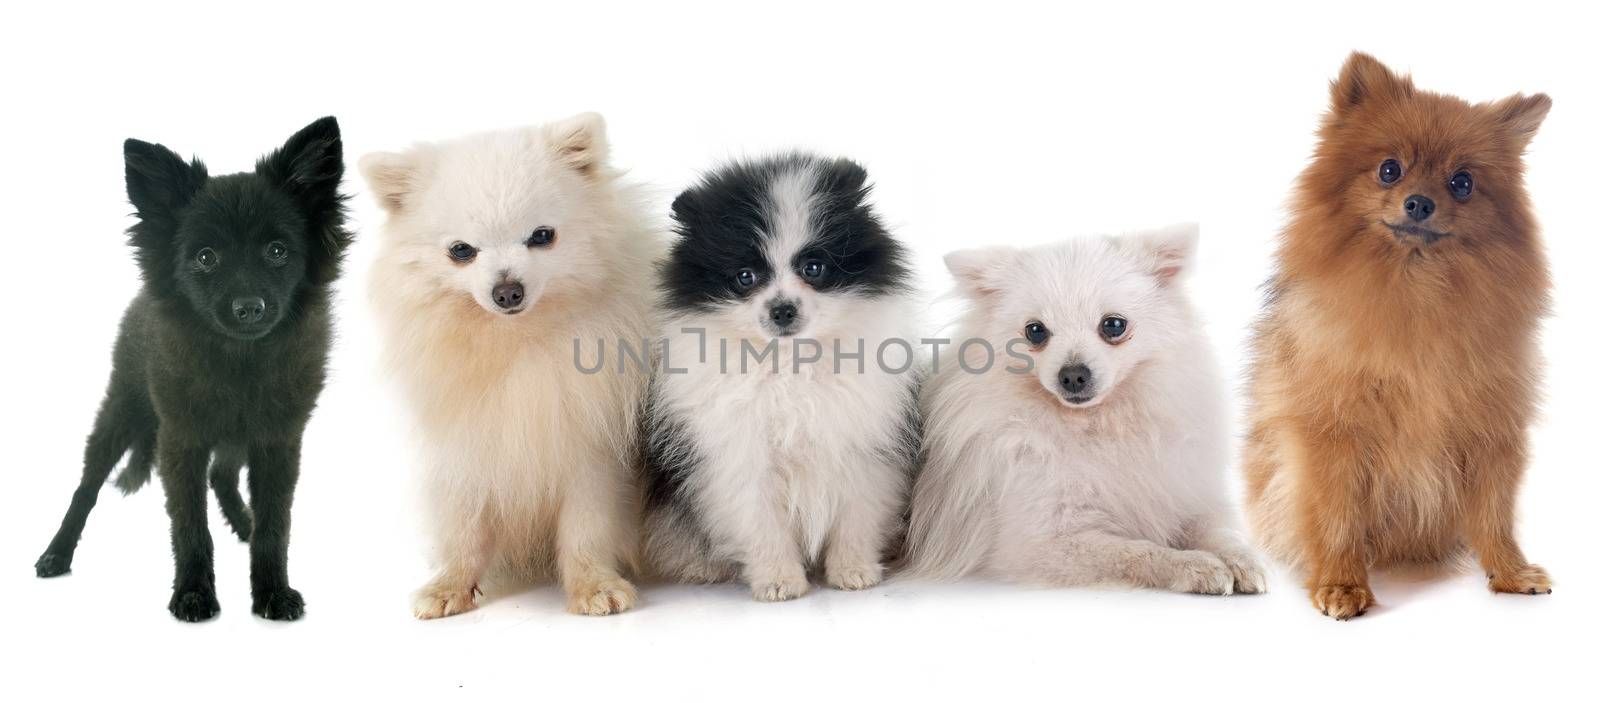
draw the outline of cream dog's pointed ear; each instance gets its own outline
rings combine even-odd
[[[391,213],[403,211],[420,186],[421,176],[421,158],[416,151],[404,152],[374,152],[363,155],[358,162],[358,168],[381,207]]]
[[[1168,285],[1180,279],[1192,269],[1198,241],[1199,227],[1194,223],[1182,223],[1155,230],[1124,235],[1119,238],[1123,245],[1129,247],[1138,254],[1147,272],[1154,276],[1164,285]]]
[[[585,112],[550,125],[547,134],[558,157],[576,170],[586,175],[593,175],[606,165],[609,153],[605,119],[597,112]]]
[[[964,289],[976,295],[988,295],[999,291],[1005,282],[1008,272],[1017,259],[1018,251],[1013,247],[997,246],[954,251],[943,257],[947,268]]]

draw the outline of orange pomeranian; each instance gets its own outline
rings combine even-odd
[[[1312,162],[1303,173],[1277,255],[1279,271],[1256,336],[1250,425],[1244,456],[1249,508],[1255,532],[1269,550],[1304,573],[1314,607],[1340,620],[1360,615],[1376,603],[1366,576],[1369,569],[1446,562],[1467,548],[1475,552],[1495,593],[1550,594],[1548,573],[1526,560],[1513,534],[1516,496],[1527,458],[1526,429],[1535,412],[1540,372],[1536,328],[1548,305],[1548,267],[1523,185],[1523,152],[1552,105],[1543,93],[1474,105],[1455,97],[1422,91],[1369,55],[1353,53],[1334,83]]]

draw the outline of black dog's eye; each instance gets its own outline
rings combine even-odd
[[[219,255],[212,249],[208,247],[199,250],[196,254],[195,259],[200,268],[205,271],[210,271],[215,269],[220,262]]]
[[[475,247],[467,243],[458,241],[452,244],[448,249],[448,253],[451,258],[458,262],[468,262],[474,259],[478,251]]]
[[[554,228],[547,226],[541,226],[534,229],[527,241],[527,246],[532,247],[541,248],[550,246],[555,240],[556,234]]]
[[[1378,172],[1379,179],[1383,184],[1390,185],[1399,181],[1403,174],[1403,170],[1399,162],[1393,159],[1387,159],[1380,166]]]
[[[805,279],[814,281],[820,279],[824,274],[826,270],[826,266],[822,262],[815,260],[808,260],[802,265],[801,274]]]
[[[1454,174],[1449,182],[1448,186],[1453,196],[1459,200],[1466,200],[1472,193],[1474,185],[1473,179],[1470,173],[1461,171]]]
[[[747,289],[755,285],[757,281],[757,275],[752,269],[741,269],[736,275],[736,281],[739,287],[743,289]]]
[[[286,246],[280,242],[274,241],[268,245],[266,253],[267,259],[271,261],[282,261],[287,255],[288,251]]]
[[[1044,345],[1048,340],[1051,333],[1041,322],[1035,321],[1031,321],[1024,327],[1024,336],[1028,342],[1036,347]]]
[[[1119,315],[1111,314],[1104,317],[1100,323],[1100,334],[1105,341],[1116,344],[1124,340],[1128,324],[1126,319]]]

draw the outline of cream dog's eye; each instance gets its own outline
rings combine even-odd
[[[1051,335],[1050,330],[1042,323],[1038,321],[1031,321],[1024,327],[1024,336],[1030,344],[1036,347],[1041,347],[1047,342]]]

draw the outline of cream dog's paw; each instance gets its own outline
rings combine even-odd
[[[795,599],[807,593],[811,587],[809,583],[803,575],[796,577],[792,576],[785,578],[762,579],[752,580],[751,585],[751,592],[755,600],[762,602],[781,602]]]
[[[591,586],[580,587],[568,592],[567,610],[575,614],[600,616],[624,612],[631,609],[637,601],[637,591],[631,583],[619,577],[601,581]]]
[[[826,571],[826,580],[828,585],[836,589],[850,591],[870,588],[881,583],[883,576],[883,567],[878,564],[867,564],[848,566],[829,566]]]
[[[480,593],[475,585],[462,589],[444,588],[430,585],[417,593],[413,599],[413,613],[417,618],[425,620],[440,618],[471,611],[478,606],[477,597]]]

